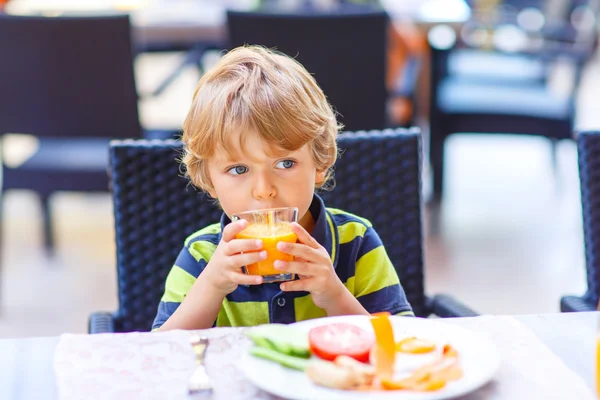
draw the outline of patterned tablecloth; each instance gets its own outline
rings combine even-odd
[[[54,367],[60,399],[183,399],[190,398],[187,393],[187,380],[194,368],[194,356],[189,343],[189,332],[175,331],[162,333],[144,333],[81,335],[63,334],[56,350]],[[572,399],[583,400],[595,398],[580,377],[573,372],[530,331],[520,322],[510,317],[483,317],[455,320],[457,324],[488,336],[497,344],[503,359],[502,365],[496,378],[479,390],[467,396],[463,400],[503,399]],[[206,360],[208,373],[215,381],[215,390],[212,399],[234,400],[241,399],[277,399],[248,382],[236,365],[242,353],[247,351],[251,344],[244,335],[244,328],[216,328],[200,332],[211,340]]]

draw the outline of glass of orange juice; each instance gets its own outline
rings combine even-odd
[[[294,279],[294,274],[288,273],[284,273],[274,268],[273,264],[275,260],[290,261],[295,258],[288,254],[280,252],[276,247],[277,243],[281,241],[295,243],[298,237],[291,231],[291,222],[297,222],[298,213],[298,209],[294,207],[285,207],[283,208],[278,208],[249,211],[232,215],[233,222],[242,219],[248,220],[248,226],[242,231],[235,236],[239,239],[259,239],[263,241],[263,248],[267,253],[267,258],[259,262],[248,265],[244,267],[244,272],[251,275],[259,275],[263,276],[263,282],[278,282],[292,280]]]

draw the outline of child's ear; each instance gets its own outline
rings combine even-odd
[[[208,193],[211,198],[216,199],[217,197],[216,193],[214,189],[215,188],[211,188],[207,190]]]
[[[320,184],[324,183],[327,172],[327,169],[322,171],[317,170],[316,173],[315,178],[315,182],[316,184]]]

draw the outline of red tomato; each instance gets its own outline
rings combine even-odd
[[[371,349],[374,344],[374,336],[358,326],[344,323],[334,323],[313,328],[309,332],[309,343],[312,353],[325,360],[333,361],[337,356],[344,355],[351,357],[362,362],[367,362],[369,359],[369,354]]]

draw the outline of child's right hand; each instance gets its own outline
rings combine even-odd
[[[262,283],[262,276],[248,275],[242,272],[241,267],[266,259],[267,255],[266,251],[257,251],[264,247],[262,240],[246,239],[236,239],[237,234],[247,227],[248,222],[244,220],[239,220],[229,224],[223,229],[222,238],[213,255],[202,274],[214,288],[223,294],[224,296],[234,291],[238,285],[257,285]]]

